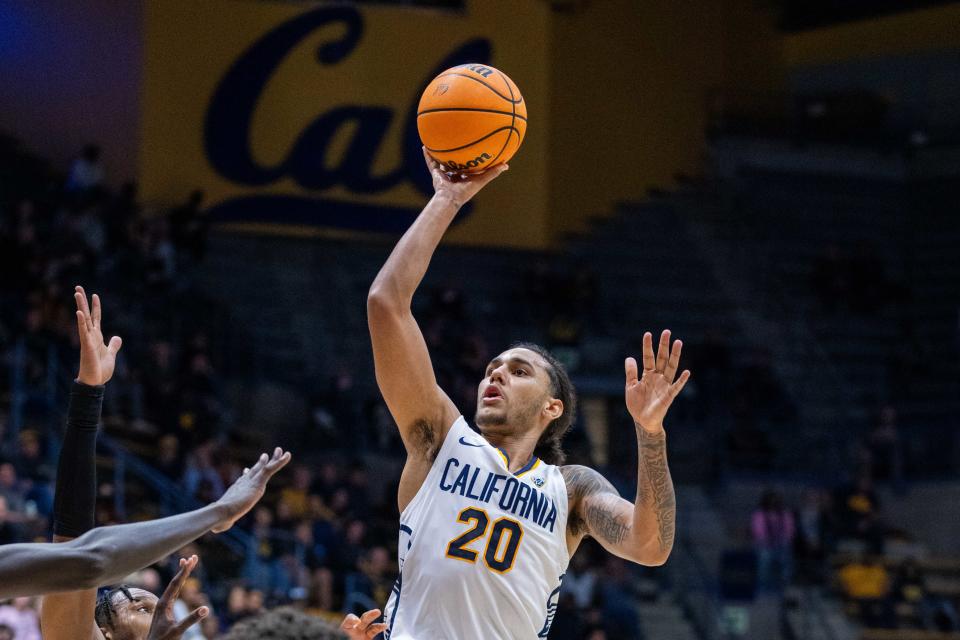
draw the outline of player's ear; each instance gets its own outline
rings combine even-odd
[[[560,399],[554,398],[550,398],[543,409],[543,413],[551,422],[560,417],[563,413],[564,408],[563,403]]]

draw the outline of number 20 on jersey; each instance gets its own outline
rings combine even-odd
[[[506,573],[513,568],[523,535],[523,529],[518,521],[505,517],[498,518],[491,523],[489,516],[484,510],[476,507],[466,507],[458,514],[457,521],[472,526],[466,532],[450,541],[447,547],[446,556],[455,559],[475,564],[480,554],[478,550],[471,548],[471,544],[481,538],[486,538],[486,544],[483,553],[483,561],[490,570],[500,573]],[[487,536],[488,529],[492,529],[488,538]]]

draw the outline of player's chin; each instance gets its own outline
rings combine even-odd
[[[505,424],[507,421],[506,410],[499,408],[481,406],[477,410],[474,421],[477,426],[486,427],[496,426]]]

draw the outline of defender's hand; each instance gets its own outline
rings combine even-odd
[[[348,614],[342,622],[340,629],[345,632],[350,640],[369,640],[374,638],[379,634],[387,630],[387,623],[374,623],[375,620],[380,617],[381,613],[380,609],[374,609],[365,612],[359,619],[355,614]]]
[[[174,612],[174,604],[177,600],[181,589],[192,571],[198,564],[198,557],[194,555],[187,559],[181,558],[179,564],[179,570],[157,603],[146,640],[179,640],[188,629],[209,614],[209,608],[205,606],[200,607],[191,612],[188,616],[178,623],[175,619]]]
[[[663,432],[663,419],[672,402],[690,378],[690,370],[684,370],[675,382],[682,345],[680,340],[675,341],[670,350],[670,330],[664,330],[661,336],[656,357],[654,356],[651,333],[646,332],[643,337],[643,375],[638,380],[638,367],[635,358],[629,357],[625,360],[626,383],[625,394],[627,407],[635,423],[649,433],[656,434]]]
[[[76,313],[81,352],[79,373],[76,379],[81,383],[92,386],[102,385],[109,381],[114,372],[116,356],[122,345],[122,339],[116,336],[111,338],[109,344],[104,344],[103,335],[101,331],[101,317],[102,313],[100,300],[97,294],[92,295],[92,311],[87,301],[86,293],[81,286],[76,286],[74,296],[77,307]]]
[[[263,453],[256,464],[251,468],[245,469],[240,477],[227,490],[217,503],[226,509],[225,519],[211,530],[215,533],[220,533],[231,528],[233,524],[249,511],[264,495],[267,483],[274,474],[287,465],[291,458],[291,454],[277,447],[271,457]]]
[[[422,148],[426,164],[431,174],[435,194],[449,197],[458,209],[483,188],[497,177],[509,169],[507,164],[497,165],[481,173],[473,174],[464,174],[445,171],[443,166],[429,155],[425,147]]]

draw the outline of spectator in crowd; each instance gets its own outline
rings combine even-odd
[[[206,606],[210,616],[213,610],[209,597],[202,591],[200,581],[194,577],[186,579],[181,588],[179,597],[174,604],[174,619],[179,622],[188,618],[193,611]],[[182,636],[182,640],[204,640],[204,633],[200,625],[195,625],[188,628]]]
[[[752,513],[750,529],[757,558],[758,585],[761,592],[780,592],[791,583],[793,571],[793,544],[796,531],[793,513],[784,506],[782,494],[769,490],[762,495],[758,508]]]
[[[287,505],[292,517],[298,520],[304,518],[308,514],[309,506],[309,493],[313,480],[311,469],[304,465],[296,465],[293,470],[293,480],[290,486],[283,489],[281,493],[281,501]]]
[[[866,553],[862,553],[843,566],[837,573],[843,594],[847,601],[855,610],[865,625],[869,627],[890,629],[896,627],[895,614],[890,597],[892,584],[889,572],[879,556]]]
[[[180,451],[180,441],[175,434],[168,433],[162,436],[158,442],[158,453],[154,462],[157,469],[163,473],[168,478],[172,480],[180,479],[184,474],[184,463]]]
[[[74,160],[65,186],[66,191],[78,194],[85,194],[93,192],[103,186],[104,180],[104,171],[101,161],[101,150],[98,144],[88,144],[83,149],[79,157]]]
[[[35,598],[20,597],[13,600],[10,604],[0,605],[0,625],[4,625],[10,628],[16,640],[41,640],[39,620]]]
[[[8,503],[6,496],[0,493],[0,544],[8,544],[20,541],[22,537],[21,531],[18,523],[21,517],[19,514],[13,513],[9,510]]]
[[[860,540],[875,550],[882,551],[883,545],[883,527],[880,518],[880,504],[879,499],[873,488],[873,481],[868,471],[864,470],[858,473],[856,481],[853,485],[841,488],[836,502],[839,514],[839,535]]]
[[[370,608],[377,603],[385,603],[390,595],[397,569],[391,562],[390,553],[385,546],[373,546],[357,562],[358,571],[352,572],[347,576],[345,589],[347,601],[346,606],[347,610],[355,613],[359,613]]]
[[[188,459],[183,478],[183,486],[188,495],[199,497],[203,491],[213,495],[222,495],[225,487],[222,479],[217,471],[215,461],[215,452],[216,442],[208,440],[195,448]]]
[[[586,609],[594,603],[597,591],[599,578],[597,568],[590,562],[596,554],[580,552],[573,557],[564,578],[562,591],[564,596],[569,596],[575,609],[582,610]]]
[[[19,480],[14,465],[8,462],[2,462],[0,466],[0,497],[4,498],[6,506],[6,522],[13,524],[26,524],[30,519],[27,509],[27,486]]]
[[[229,589],[220,618],[220,631],[226,631],[247,616],[246,603],[247,589],[241,584],[233,584]]]
[[[245,604],[246,610],[250,616],[256,616],[261,614],[265,611],[264,602],[264,592],[258,589],[250,589],[247,593]]]
[[[830,494],[818,488],[805,488],[801,494],[801,502],[795,518],[797,531],[795,539],[795,555],[799,562],[799,575],[806,584],[818,584],[824,580],[824,565],[828,554],[832,549],[836,533]]]

